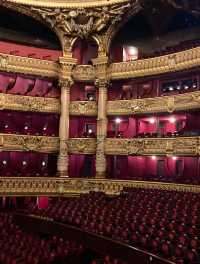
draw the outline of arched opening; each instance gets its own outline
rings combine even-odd
[[[77,63],[79,64],[86,65],[92,65],[92,59],[96,58],[98,55],[98,46],[95,40],[94,39],[90,39],[86,40],[86,39],[77,38],[75,42],[74,43],[72,50],[73,56],[73,58],[77,59]]]
[[[37,21],[31,17],[25,15],[4,7],[0,7],[0,52],[15,55],[33,57],[37,58],[55,60],[62,54],[61,51],[62,50],[59,39],[53,31],[45,25]]]
[[[113,62],[128,61],[158,56],[176,52],[198,46],[200,43],[199,35],[200,31],[200,18],[190,13],[183,10],[177,10],[169,6],[161,6],[157,7],[149,7],[140,11],[140,12],[131,18],[118,32],[113,39],[110,48],[110,57]]]

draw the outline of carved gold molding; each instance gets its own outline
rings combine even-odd
[[[70,115],[81,116],[81,115],[88,116],[97,116],[97,103],[94,101],[71,101],[70,104]]]
[[[110,139],[106,139],[105,151],[107,155],[189,155],[194,156],[200,154],[200,137],[178,137],[176,138],[147,138],[125,139],[118,139],[114,138]]]
[[[149,98],[140,99],[126,100],[121,100],[109,101],[107,105],[107,114],[110,115],[126,115],[135,114],[150,113],[167,112],[171,113],[175,111],[184,110],[196,109],[200,108],[200,91],[195,91],[197,92],[193,92],[182,94],[172,96],[168,96]]]
[[[60,113],[60,102],[58,99],[52,98],[36,97],[7,94],[0,93],[0,110],[9,110],[24,111],[35,112],[54,113]]]
[[[0,134],[0,151],[33,151],[47,153],[54,153],[58,152],[59,148],[59,138],[55,137],[35,136],[25,135],[5,134]]]
[[[137,188],[154,189],[174,191],[189,192],[200,193],[200,186],[196,185],[189,185],[168,183],[154,182],[147,182],[126,180],[98,179],[62,178],[51,178],[45,177],[41,178],[37,177],[0,177],[0,196],[9,196],[13,195],[18,196],[24,196],[29,195],[36,196],[40,195],[45,196],[60,196],[77,195],[90,192],[91,191],[99,191],[104,192],[109,195],[117,195],[126,187]]]
[[[110,71],[110,79],[126,79],[131,78],[148,76],[165,73],[178,71],[191,68],[196,67],[200,65],[200,47],[199,47],[163,56],[148,59],[138,60],[130,62],[126,62],[116,63],[111,64],[109,71]]]
[[[95,154],[96,150],[96,139],[94,138],[70,138],[68,142],[68,147],[69,153],[74,154]]]
[[[74,80],[79,81],[94,81],[95,79],[95,71],[93,66],[89,65],[76,65],[73,70],[72,73],[72,77],[73,75]]]
[[[58,77],[59,73],[59,67],[58,63],[51,61],[44,60],[32,58],[17,56],[6,54],[0,53],[0,71],[8,72],[21,73],[28,74],[36,76],[49,77],[55,78]]]

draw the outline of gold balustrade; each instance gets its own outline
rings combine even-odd
[[[95,154],[96,150],[96,139],[94,138],[70,138],[68,142],[68,145],[69,153],[78,154]]]
[[[0,196],[9,196],[13,195],[18,196],[36,196],[40,195],[45,196],[67,196],[78,195],[92,191],[99,191],[104,192],[109,195],[117,195],[126,187],[137,188],[154,189],[174,191],[179,191],[200,193],[200,186],[196,185],[191,185],[168,183],[158,182],[122,180],[106,179],[91,179],[69,178],[29,177],[0,177]]]
[[[70,115],[80,116],[84,115],[85,116],[97,116],[97,102],[95,101],[71,101],[70,104]]]
[[[0,134],[0,151],[33,151],[47,153],[54,153],[58,152],[59,148],[59,138],[55,137],[39,136],[21,135],[11,134]]]

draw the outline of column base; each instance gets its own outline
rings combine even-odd
[[[106,172],[104,171],[100,172],[96,172],[95,178],[104,179],[106,178]]]

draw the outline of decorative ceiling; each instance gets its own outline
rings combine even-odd
[[[35,6],[42,7],[61,8],[82,8],[100,6],[106,6],[121,3],[131,2],[128,0],[8,0],[4,2],[16,3],[19,4]]]

